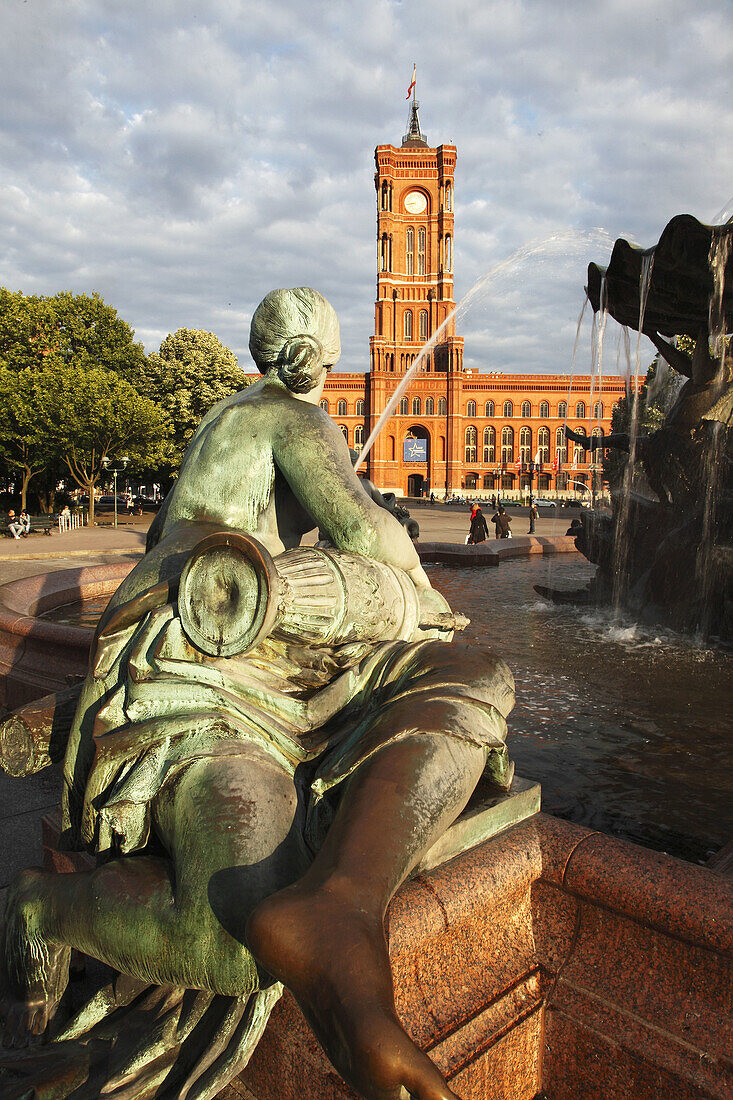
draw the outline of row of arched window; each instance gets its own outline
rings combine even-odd
[[[403,397],[400,404],[400,415],[423,415],[421,397],[415,396],[410,403],[408,397]],[[342,398],[336,402],[336,416],[348,416],[348,405],[346,400]],[[435,415],[435,399],[430,396],[425,399],[424,415],[429,416]],[[355,403],[353,416],[365,416],[365,401],[359,397]],[[447,409],[445,397],[439,397],[437,403],[437,416],[445,416]],[[586,404],[581,401],[576,403],[575,417],[581,419],[586,416]],[[473,399],[467,403],[466,416],[471,417],[477,416],[477,404]],[[507,419],[515,414],[512,401],[506,401],[503,408],[503,414]],[[593,419],[603,418],[603,403],[597,402],[593,407]],[[484,416],[495,417],[495,405],[493,401],[486,401]],[[539,407],[539,417],[549,417],[549,403],[543,400]],[[523,402],[521,408],[521,417],[531,417],[531,407],[529,402]],[[558,407],[558,418],[567,417],[567,402],[561,402]],[[321,408],[330,413],[329,401],[325,398],[320,401]],[[521,432],[531,432],[530,428],[522,428]],[[598,429],[594,429],[594,434],[598,434]]]
[[[425,275],[426,231],[424,227],[419,228],[417,234],[417,254],[415,258],[415,234],[413,226],[406,229],[405,244],[405,273],[412,276],[415,272],[419,277]]]
[[[585,418],[587,407],[585,401],[577,401],[575,407],[575,417],[581,419]],[[520,417],[529,419],[532,415],[531,401],[522,401],[521,406]],[[598,401],[593,405],[592,418],[597,419],[602,419],[604,414],[603,402]],[[540,418],[550,418],[550,406],[548,401],[542,401],[539,405],[539,410],[538,414]],[[503,406],[503,416],[508,419],[514,416],[514,403],[510,400],[506,400]],[[490,400],[485,402],[484,413],[485,417],[494,417],[496,413],[495,402]],[[466,408],[466,416],[471,417],[477,416],[477,403],[473,400],[468,400]],[[558,405],[557,418],[567,418],[568,412],[568,403],[562,400]]]
[[[540,428],[537,433],[537,449],[533,453],[531,428],[524,426],[519,430],[519,460],[526,465],[539,451],[539,461],[546,464],[550,463],[550,429],[546,427]],[[501,464],[514,463],[515,431],[511,426],[504,426],[501,431]],[[478,462],[478,429],[472,425],[465,428],[465,463],[470,464]],[[492,426],[488,426],[483,429],[483,463],[488,464],[496,462],[496,429]],[[559,462],[567,462],[567,446],[563,427],[558,427],[555,434],[555,456]],[[574,443],[573,463],[585,463],[585,450],[580,444]],[[587,434],[583,427],[578,427],[574,430],[581,435]],[[600,428],[594,428],[592,434],[596,436],[601,434]]]
[[[337,400],[336,409],[336,416],[342,416],[349,415],[347,402],[344,398]],[[354,416],[365,416],[365,402],[362,398],[355,401]],[[325,398],[320,401],[320,406],[325,412],[330,412],[329,400]]]
[[[339,428],[348,444],[353,445],[354,449],[359,450],[363,447],[365,439],[365,430],[363,425],[357,425],[353,430],[353,435],[350,443],[349,427],[340,423]]]
[[[406,232],[405,255],[405,274],[412,275],[424,276],[426,265],[426,233],[423,227],[418,228],[417,241],[417,253],[415,257],[415,236],[413,227],[409,227]],[[380,271],[393,271],[393,240],[391,234],[383,233],[378,240],[378,262]],[[442,240],[442,255],[444,271],[452,271],[452,240],[450,235],[446,235]]]
[[[420,397],[413,397],[411,403],[408,397],[404,396],[401,400],[399,410],[399,415],[409,415],[418,416],[422,415],[422,403]],[[425,416],[431,416],[435,415],[435,399],[430,396],[425,399]],[[447,410],[446,397],[439,397],[437,403],[437,416],[445,416]]]
[[[428,333],[429,315],[427,310],[420,310],[418,317],[418,337],[421,342],[425,342],[428,338]],[[403,332],[405,341],[412,341],[413,337],[413,312],[409,309],[405,311],[403,318]]]

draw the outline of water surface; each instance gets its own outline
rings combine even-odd
[[[703,861],[733,836],[733,654],[701,645],[665,629],[639,625],[605,611],[548,604],[533,591],[534,583],[570,589],[584,585],[596,569],[583,559],[564,557],[559,560],[528,560],[486,569],[427,568],[432,584],[446,595],[453,608],[472,617],[465,639],[494,649],[507,660],[515,675],[517,705],[510,718],[510,750],[519,774],[541,781],[544,811],[695,861]]]

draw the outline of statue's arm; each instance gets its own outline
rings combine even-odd
[[[430,587],[408,533],[391,514],[372,500],[365,492],[353,470],[345,441],[338,427],[321,409],[301,401],[277,422],[273,438],[273,453],[276,464],[300,502],[337,548],[361,554],[403,569],[410,574],[418,586]]]

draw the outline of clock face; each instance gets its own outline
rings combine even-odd
[[[405,196],[404,203],[405,210],[409,213],[416,215],[423,213],[427,206],[427,200],[425,194],[419,191],[411,191]]]

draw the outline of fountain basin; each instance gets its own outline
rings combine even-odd
[[[57,571],[0,584],[0,705],[12,709],[47,694],[67,687],[85,674],[94,631],[90,628],[50,622],[37,617],[51,609],[113,594],[134,566],[134,561]]]
[[[733,881],[718,874],[558,820],[540,813],[402,886],[388,911],[388,937],[399,1015],[411,1036],[434,1060],[455,1092],[466,1100],[582,1100],[601,1095],[607,1100],[697,1100],[730,1097],[733,1085],[727,1013],[733,922]],[[337,1100],[354,1095],[337,1079],[292,997],[286,991],[241,1079],[221,1095],[221,1099],[317,1096]]]

